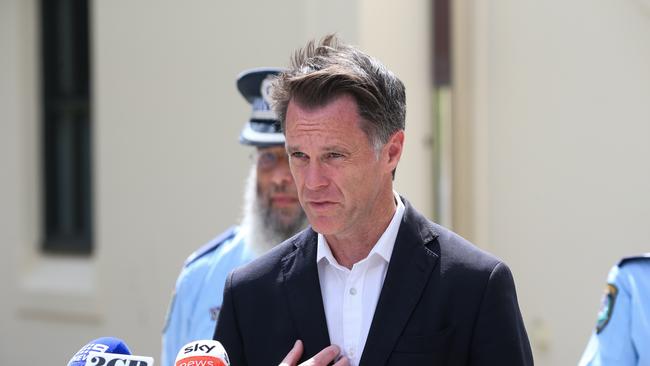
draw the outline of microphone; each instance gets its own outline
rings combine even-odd
[[[112,337],[102,337],[91,341],[80,349],[70,360],[66,366],[86,366],[86,361],[90,352],[104,353],[106,352],[116,354],[130,355],[131,353],[126,344],[120,339]]]
[[[154,366],[154,361],[152,357],[138,356],[121,354],[90,351],[92,352],[89,352],[85,366]]]
[[[102,337],[91,341],[80,349],[70,360],[67,366],[153,366],[154,362],[152,357],[133,356],[127,345],[120,339],[112,337]]]
[[[178,353],[175,362],[175,366],[231,366],[226,351],[220,342],[212,340],[199,340],[197,341],[191,342],[182,347]]]

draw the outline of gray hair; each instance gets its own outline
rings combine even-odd
[[[289,69],[277,76],[274,82],[271,95],[274,109],[280,121],[283,131],[285,131],[285,121],[288,104],[292,100],[306,107],[315,107],[324,106],[333,99],[344,94],[349,94],[354,98],[358,106],[358,112],[362,119],[361,127],[374,147],[378,152],[394,133],[405,128],[406,103],[405,88],[402,82],[378,60],[349,45],[340,42],[335,35],[331,34],[324,37],[317,45],[313,39],[305,47],[296,51]]]

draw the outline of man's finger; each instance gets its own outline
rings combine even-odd
[[[339,347],[335,345],[330,345],[322,350],[312,358],[306,362],[307,365],[320,366],[324,366],[329,365],[332,361],[336,359],[340,352]]]
[[[296,366],[303,352],[303,345],[301,340],[297,340],[294,345],[293,347],[282,361],[279,366]]]

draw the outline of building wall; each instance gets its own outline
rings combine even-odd
[[[609,1],[500,1],[487,3],[480,1],[455,1],[456,66],[457,97],[454,111],[460,131],[456,131],[457,171],[457,229],[506,260],[515,274],[521,306],[533,344],[537,365],[567,365],[577,363],[595,323],[608,269],[621,257],[650,251],[650,171],[648,167],[650,127],[650,4],[641,0]]]
[[[368,24],[370,2],[338,0],[325,2],[296,0],[278,3],[262,1],[219,2],[195,0],[181,3],[169,1],[92,1],[93,117],[93,166],[95,217],[95,251],[92,258],[51,257],[40,254],[40,149],[37,23],[37,1],[0,0],[0,172],[0,226],[0,274],[4,280],[0,282],[0,364],[63,364],[88,340],[107,335],[123,338],[135,353],[157,357],[160,353],[160,333],[175,279],[186,256],[212,237],[239,220],[243,183],[250,165],[248,148],[238,145],[238,134],[249,113],[249,107],[235,89],[235,78],[244,68],[287,65],[291,51],[308,41],[334,31],[347,41],[376,52],[410,87],[409,101],[426,100],[428,66],[421,62],[414,68],[409,60],[429,56],[425,37],[419,33],[428,28],[427,17],[425,1],[414,2],[412,7],[391,12],[401,26],[391,35],[397,39],[415,37],[396,54],[376,39],[372,26],[378,29],[382,24]],[[430,212],[431,155],[427,147],[414,144],[397,178],[399,190],[426,211]],[[412,103],[407,124],[422,135],[430,129],[430,106],[425,103]],[[372,8],[387,16],[388,2],[378,3]],[[416,12],[417,27],[405,26]]]
[[[395,186],[428,215],[433,206],[430,64],[428,1],[418,0],[405,5],[383,0],[290,1],[282,4],[249,0],[226,5],[212,1],[101,1],[93,2],[94,156],[96,252],[91,259],[44,256],[38,253],[40,209],[38,62],[35,0],[0,0],[0,250],[0,364],[63,363],[86,341],[102,335],[120,336],[139,354],[159,356],[159,336],[173,284],[186,255],[239,219],[242,183],[249,167],[248,149],[237,144],[239,130],[249,109],[234,87],[234,76],[247,67],[286,65],[291,50],[332,30],[381,59],[402,78],[407,87],[408,106],[406,149]],[[650,211],[648,155],[650,75],[650,8],[645,0],[597,1],[483,1],[454,1],[453,228],[506,260],[515,274],[521,306],[539,365],[575,364],[584,347],[594,322],[607,269],[621,256],[648,251]]]

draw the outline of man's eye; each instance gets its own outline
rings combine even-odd
[[[344,157],[344,155],[339,153],[333,152],[329,152],[331,153],[327,153],[326,158],[329,159],[336,159]]]
[[[276,167],[281,160],[286,158],[281,155],[277,155],[274,153],[269,151],[266,151],[258,153],[257,158],[257,167],[263,171],[268,171]]]
[[[270,164],[275,163],[275,162],[277,159],[276,155],[272,153],[268,152],[267,152],[260,154],[258,158],[258,162],[264,164]]]
[[[299,160],[302,160],[307,159],[307,155],[301,152],[295,152],[291,153],[291,158]]]

